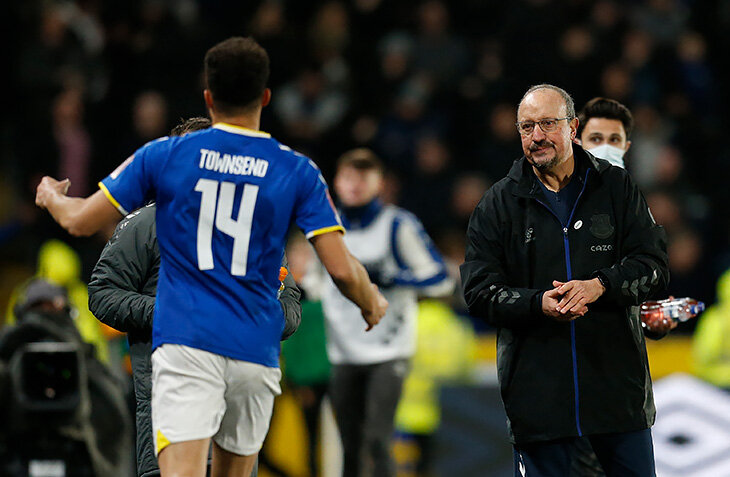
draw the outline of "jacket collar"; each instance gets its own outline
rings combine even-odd
[[[517,186],[513,191],[514,194],[521,197],[540,197],[541,191],[535,175],[525,156],[524,156],[514,162],[507,176],[510,179],[516,182]],[[586,176],[586,172],[589,168],[595,170],[600,175],[608,169],[610,165],[607,161],[599,160],[574,142],[572,146],[576,166],[573,176],[582,182]]]
[[[377,198],[365,205],[358,207],[340,207],[339,211],[343,226],[348,230],[355,230],[364,228],[370,225],[375,219],[383,208],[383,202]]]

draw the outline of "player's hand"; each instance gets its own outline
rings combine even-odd
[[[382,317],[384,316],[389,304],[383,295],[378,291],[378,287],[376,285],[372,284],[374,294],[373,305],[370,310],[362,310],[362,315],[368,326],[367,325],[366,331],[370,331],[374,326],[378,324]]]
[[[542,300],[542,310],[544,314],[553,318],[558,321],[571,321],[585,314],[589,310],[584,306],[573,312],[561,313],[558,310],[558,304],[563,296],[559,293],[557,288],[554,288],[543,293]]]
[[[36,198],[36,205],[42,208],[46,208],[51,198],[57,195],[65,195],[67,192],[70,185],[70,179],[65,179],[62,181],[58,181],[48,176],[44,176],[37,187]]]
[[[559,294],[562,295],[562,299],[558,302],[556,311],[563,314],[568,313],[575,313],[584,308],[589,304],[594,302],[605,292],[605,288],[597,278],[589,280],[572,280],[566,283],[557,281],[553,281],[553,285]]]

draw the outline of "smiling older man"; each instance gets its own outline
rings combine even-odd
[[[572,441],[587,435],[607,476],[644,476],[655,475],[650,429],[655,416],[650,377],[640,319],[631,308],[667,286],[668,276],[665,232],[652,219],[643,196],[626,172],[588,154],[575,142],[578,124],[571,96],[559,87],[544,84],[531,87],[519,103],[517,123],[524,154],[513,166],[509,174],[486,193],[472,215],[467,234],[466,260],[461,269],[465,296],[470,312],[498,328],[498,373],[515,455],[515,476],[569,476]]]

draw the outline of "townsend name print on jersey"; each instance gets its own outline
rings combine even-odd
[[[266,160],[250,156],[234,155],[200,148],[200,157],[199,168],[205,169],[227,174],[231,174],[247,176],[252,175],[256,177],[265,177],[269,164]]]

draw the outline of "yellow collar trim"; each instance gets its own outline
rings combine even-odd
[[[271,136],[270,134],[262,131],[259,131],[239,126],[223,122],[218,122],[211,127],[218,129],[228,132],[241,135],[257,137],[270,138]]]

